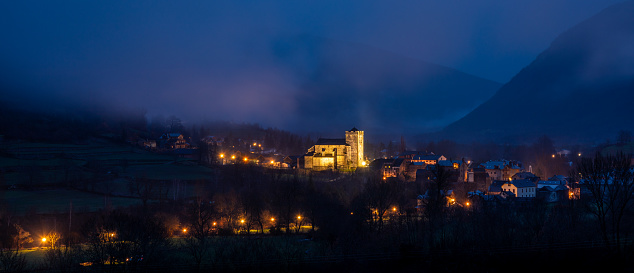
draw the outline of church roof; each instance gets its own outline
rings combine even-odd
[[[316,145],[349,145],[346,143],[346,139],[335,139],[319,138],[315,144]]]
[[[354,127],[350,130],[348,131],[353,132],[355,132],[359,130],[355,127]]]

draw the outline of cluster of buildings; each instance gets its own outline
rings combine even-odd
[[[377,159],[368,163],[364,151],[364,131],[353,128],[345,132],[344,138],[320,138],[303,155],[287,156],[278,154],[273,151],[263,151],[262,142],[239,140],[247,149],[238,149],[226,147],[224,138],[212,136],[203,137],[200,141],[212,149],[207,151],[210,157],[209,161],[221,164],[254,164],[271,168],[300,169],[318,171],[330,170],[337,171],[352,171],[361,167],[369,167],[378,171],[384,180],[395,179],[412,182],[414,181],[423,182],[434,180],[435,168],[443,168],[449,175],[449,182],[465,183],[473,189],[472,195],[481,195],[490,198],[542,198],[548,201],[556,201],[565,198],[575,198],[578,194],[564,176],[556,176],[543,180],[523,168],[522,162],[510,160],[495,160],[477,164],[467,159],[453,160],[439,154],[417,151],[405,151],[392,158],[386,159]],[[142,144],[147,148],[156,148],[175,151],[191,149],[190,145],[182,134],[170,133],[160,137],[158,141],[146,141]]]
[[[448,183],[465,183],[469,189],[473,189],[470,195],[479,195],[490,199],[515,197],[516,198],[539,198],[549,202],[553,202],[566,199],[579,197],[579,189],[572,186],[566,177],[559,175],[543,180],[523,168],[522,163],[518,161],[508,160],[501,160],[489,161],[479,164],[475,164],[470,160],[466,159],[456,160],[451,160],[442,155],[417,151],[405,151],[390,159],[378,159],[372,162],[370,167],[380,172],[384,180],[397,179],[404,181],[430,182],[435,179],[436,168],[442,168],[449,174]],[[453,190],[446,193],[452,195]]]

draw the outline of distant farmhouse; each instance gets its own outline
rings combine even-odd
[[[162,135],[159,140],[163,149],[171,149],[169,150],[178,149],[185,149],[190,148],[190,147],[189,143],[187,143],[183,135],[179,133],[169,133]]]
[[[359,131],[356,127],[350,130],[345,132],[345,138],[341,139],[330,139],[322,138],[318,139],[314,146],[310,148],[304,156],[304,168],[314,170],[335,170],[356,169],[354,168],[365,166],[364,149],[364,131]]]

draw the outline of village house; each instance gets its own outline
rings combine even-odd
[[[489,186],[491,185],[493,181],[491,179],[485,169],[486,168],[480,167],[475,167],[471,168],[468,168],[467,175],[467,183],[473,183],[476,185],[476,189],[477,189],[484,192],[484,191],[488,191]]]
[[[506,181],[501,187],[502,192],[508,192],[513,193],[516,197],[525,198],[532,198],[536,197],[536,187],[534,183],[528,180],[515,180],[511,181]]]
[[[512,176],[520,172],[521,168],[520,164],[516,161],[501,160],[499,161],[489,161],[480,165],[484,168],[491,180],[501,180],[508,181],[512,180]]]
[[[190,147],[189,143],[187,143],[183,135],[179,133],[168,133],[160,137],[160,139],[161,147],[165,149],[186,149]]]
[[[512,180],[529,180],[533,182],[533,183],[537,183],[538,180],[539,182],[539,177],[534,175],[533,173],[524,171],[522,171],[516,174],[511,177]]]
[[[436,155],[432,153],[433,154],[423,155],[416,155],[412,157],[411,162],[414,163],[423,163],[427,165],[434,165],[436,164],[440,161],[445,161],[448,159],[447,158],[441,155]]]

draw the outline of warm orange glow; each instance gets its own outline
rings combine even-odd
[[[364,161],[363,160],[361,164],[363,165],[361,166],[366,166],[367,163]]]
[[[243,160],[244,161],[246,162],[248,159],[247,157],[244,157]]]
[[[383,180],[386,180],[386,177],[383,177]]]
[[[261,144],[258,144],[258,147],[261,147]]]
[[[253,143],[253,146],[257,146],[257,143]]]
[[[223,158],[224,158],[224,154],[220,154],[220,157]]]
[[[215,226],[218,224],[215,222],[213,222],[212,225]]]
[[[581,153],[578,153],[578,156],[581,157]]]
[[[468,202],[466,202],[466,206],[470,206],[470,203]]]
[[[302,217],[299,215],[297,217],[298,220],[301,220]]]
[[[555,154],[554,155],[553,153],[552,158],[555,158]]]
[[[187,231],[187,229],[185,227],[182,231],[184,232],[182,233],[186,233]]]
[[[396,212],[398,210],[396,209],[398,208],[394,207],[391,209]]]
[[[235,159],[235,155],[233,155],[232,154],[231,159]]]
[[[274,164],[274,161],[272,160],[271,159],[270,164]]]
[[[111,232],[110,237],[114,237],[114,233],[112,233]]]
[[[244,223],[246,221],[243,219],[239,222]]]
[[[349,214],[353,215],[355,213],[352,212]]]
[[[45,238],[40,239],[43,241],[41,242],[46,242],[47,239]]]

